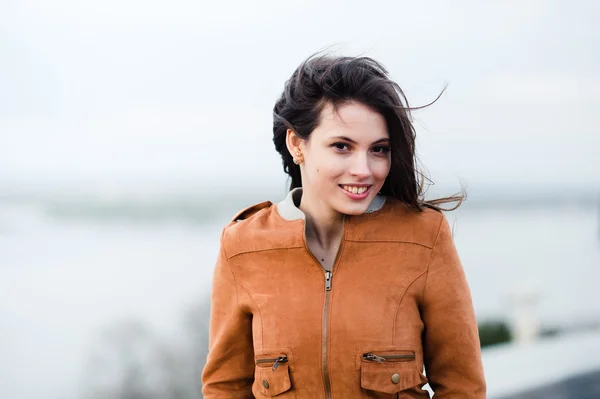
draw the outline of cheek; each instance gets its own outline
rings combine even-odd
[[[387,164],[383,164],[381,165],[377,168],[373,170],[373,174],[375,178],[379,183],[379,184],[383,184],[383,183],[388,176],[390,172],[390,165],[389,163]]]
[[[391,160],[383,160],[381,161],[376,163],[372,169],[373,173],[378,179],[385,180],[385,179],[389,173],[391,166]]]
[[[334,178],[344,173],[344,164],[334,157],[328,156],[321,156],[319,157],[315,157],[312,161],[312,165],[311,169],[313,173],[312,174],[314,179],[325,180],[325,179]]]

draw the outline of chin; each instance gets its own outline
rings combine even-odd
[[[364,204],[339,204],[341,205],[335,208],[338,212],[343,214],[352,216],[364,214],[368,208],[370,201],[365,200]]]
[[[339,212],[345,215],[352,216],[357,216],[361,215],[365,213],[366,209],[365,210],[357,211],[351,210]]]

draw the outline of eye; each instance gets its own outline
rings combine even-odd
[[[373,152],[380,154],[385,154],[391,151],[389,146],[376,146],[374,147],[373,148]]]
[[[340,142],[335,142],[337,143],[333,143],[331,146],[338,150],[343,151],[347,150],[349,149],[347,144]]]

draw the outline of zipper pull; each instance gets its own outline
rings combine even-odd
[[[280,362],[283,363],[287,362],[287,356],[284,355],[277,358],[274,363],[272,369],[274,372],[278,367]]]
[[[325,274],[325,287],[326,291],[330,291],[331,289],[331,279],[332,275],[331,271],[326,271]]]
[[[378,356],[371,353],[366,353],[368,354],[364,354],[363,357],[364,359],[372,361],[376,361],[380,363],[384,363],[386,358]]]

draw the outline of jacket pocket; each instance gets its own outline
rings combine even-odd
[[[287,354],[277,354],[273,355],[263,355],[257,358],[255,363],[255,376],[252,390],[255,397],[259,398],[270,397],[274,397],[291,390],[291,383],[288,360]]]
[[[406,350],[391,350],[383,352],[368,352],[362,354],[361,365],[361,386],[371,397],[384,398],[394,398],[399,397],[399,393],[403,391],[427,383],[426,379],[418,369],[416,363],[415,352]]]

